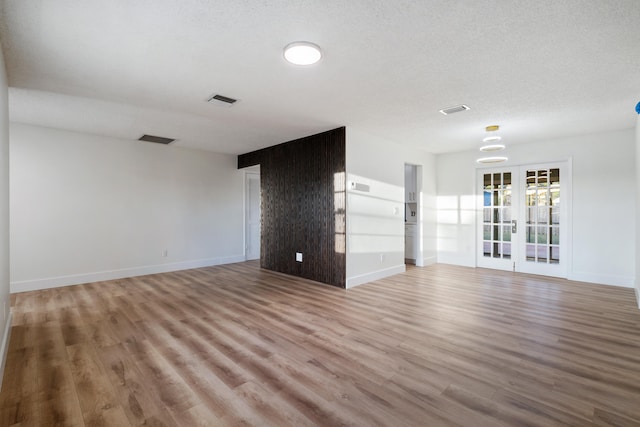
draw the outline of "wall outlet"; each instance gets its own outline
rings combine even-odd
[[[296,252],[296,256],[295,258],[297,262],[302,262],[303,260],[303,254],[299,252]]]

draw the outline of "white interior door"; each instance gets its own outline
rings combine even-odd
[[[260,259],[261,229],[261,210],[260,175],[256,173],[252,173],[246,172],[246,211],[245,215],[246,219],[246,238],[245,247],[247,260]]]
[[[480,198],[478,236],[478,249],[477,266],[482,267],[561,277],[567,277],[567,260],[568,229],[567,225],[570,179],[566,163],[552,163],[506,168],[478,169],[478,183]]]

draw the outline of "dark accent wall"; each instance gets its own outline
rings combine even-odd
[[[261,267],[345,288],[346,265],[345,248],[345,231],[346,227],[345,210],[345,127],[288,142],[238,156],[238,169],[260,164],[261,188]],[[295,252],[303,253],[303,263],[295,262]]]

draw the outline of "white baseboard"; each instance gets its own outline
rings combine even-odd
[[[640,310],[640,290],[638,288],[634,288],[637,302],[638,303],[638,307]]]
[[[632,277],[608,275],[602,275],[594,274],[583,272],[576,272],[574,271],[568,275],[567,279],[569,280],[600,284],[623,287],[630,288],[634,288],[634,278]]]
[[[8,315],[2,339],[0,346],[0,389],[1,391],[4,374],[4,371],[6,363],[12,324],[12,315],[11,310]]]
[[[393,275],[402,273],[406,271],[406,266],[403,264],[395,266],[356,276],[347,278],[346,281],[346,287],[347,289],[366,283],[373,281],[382,279]]]
[[[176,271],[197,268],[240,262],[246,261],[245,255],[238,255],[227,257],[202,259],[148,266],[137,267],[115,270],[48,278],[11,282],[10,285],[10,292],[13,293],[38,290],[101,281],[119,279],[138,276]]]
[[[428,257],[423,259],[423,266],[425,266],[432,265],[437,263],[437,257],[435,256],[431,256],[433,257]]]

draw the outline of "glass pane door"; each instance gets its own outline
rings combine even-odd
[[[566,222],[568,177],[566,162],[557,164],[537,165],[521,168],[521,188],[524,193],[524,204],[522,214],[524,227],[522,240],[519,244],[524,256],[520,263],[516,263],[516,271],[556,276],[566,277],[567,265],[566,252],[566,241],[567,227]]]
[[[569,176],[566,163],[558,163],[495,169],[479,169],[477,174],[479,191],[478,206],[478,241],[477,266],[482,267],[507,270],[554,276],[566,277],[567,207],[567,192]]]
[[[556,264],[560,262],[560,171],[558,167],[551,169],[527,170],[526,175],[525,193],[526,219],[526,262],[551,263]]]
[[[482,196],[481,205],[482,219],[479,236],[480,248],[480,258],[477,264],[481,267],[513,270],[513,259],[516,247],[512,241],[512,221],[517,210],[514,209],[514,180],[517,176],[513,171],[505,169],[497,169],[493,170],[483,170],[479,172],[479,179],[482,187],[481,192]]]

